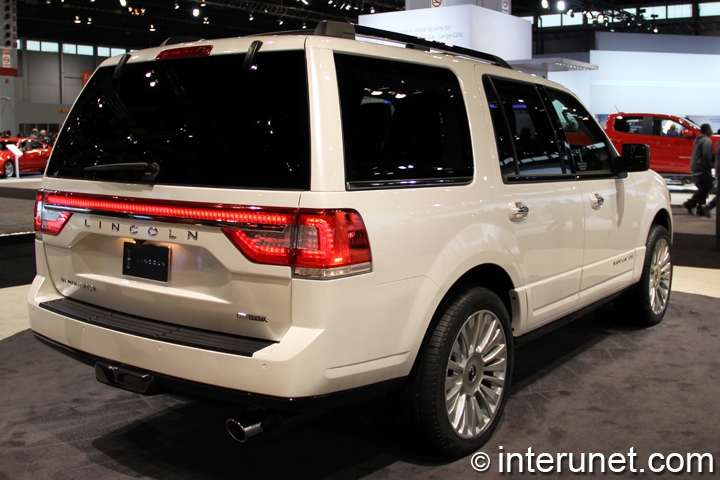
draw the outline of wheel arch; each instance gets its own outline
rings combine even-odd
[[[670,213],[665,209],[660,209],[653,218],[650,227],[651,229],[653,225],[660,225],[666,228],[670,236],[672,242],[673,237],[672,218]]]
[[[416,354],[411,372],[411,376],[416,372],[423,352],[429,340],[434,327],[440,319],[441,314],[446,306],[461,289],[468,287],[483,287],[498,295],[506,308],[514,330],[516,326],[515,320],[519,313],[516,301],[514,307],[512,295],[515,285],[507,271],[497,264],[487,263],[473,267],[458,278],[446,292],[442,299],[438,304],[429,323],[426,328],[423,339]]]

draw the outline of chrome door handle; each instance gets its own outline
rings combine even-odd
[[[511,221],[518,222],[522,221],[526,219],[529,213],[529,207],[523,202],[510,202],[508,205],[508,216]]]
[[[604,204],[604,199],[602,195],[595,193],[597,194],[591,194],[590,197],[591,207],[596,210],[601,209]]]

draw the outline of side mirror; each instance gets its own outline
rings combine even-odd
[[[689,139],[693,139],[696,138],[696,135],[694,131],[688,128],[685,128],[681,133],[681,137]]]
[[[623,144],[622,149],[621,162],[626,172],[635,172],[648,171],[650,164],[650,150],[648,145],[642,144]]]

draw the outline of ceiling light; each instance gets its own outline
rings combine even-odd
[[[604,15],[601,13],[599,14],[597,19],[599,23],[603,23],[604,21]]]
[[[279,18],[278,21],[278,25],[282,25],[284,22],[282,18]]]
[[[119,2],[122,7],[126,7],[127,5],[127,1],[125,0],[119,0]]]
[[[588,20],[592,20],[593,19],[593,15],[592,12],[588,11],[587,13],[586,11],[586,16]]]
[[[87,25],[91,25],[92,21],[92,19],[93,18],[89,17],[87,19]]]
[[[200,13],[200,12],[199,8],[193,8],[192,13],[192,14],[194,17],[198,17]]]
[[[305,29],[307,28],[306,22],[303,22],[302,24],[302,28]]]
[[[549,5],[548,0],[542,0],[541,3],[542,8],[547,9],[549,8]]]
[[[209,23],[209,17],[204,17],[203,20],[203,24],[208,25]]]
[[[75,16],[75,18],[74,23],[78,24],[81,23],[79,16]]]
[[[249,16],[249,21],[253,21],[254,19],[254,17],[252,13],[250,13]]]
[[[174,3],[174,9],[177,9],[175,10],[179,9],[179,5],[178,3]]]
[[[150,24],[150,26],[149,31],[153,32],[156,31],[154,25],[155,24]]]
[[[206,5],[205,1],[201,1],[200,5],[201,7],[205,7]]]
[[[556,6],[557,10],[562,11],[566,10],[565,9],[565,3],[563,0],[559,0]]]
[[[301,2],[305,5],[309,5],[309,4],[308,0],[301,0]]]
[[[372,14],[376,13],[375,12],[374,6],[371,6],[370,9],[370,13]]]

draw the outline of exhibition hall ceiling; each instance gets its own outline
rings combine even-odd
[[[404,10],[404,0],[272,0],[264,1],[246,0],[18,0],[18,35],[25,38],[83,44],[99,44],[109,46],[140,48],[158,45],[168,37],[211,38],[247,35],[253,33],[311,28],[324,19],[356,22],[358,15],[400,10]],[[557,0],[549,0],[549,10],[542,9],[541,0],[512,0],[513,13],[520,16],[551,12]],[[566,0],[566,4],[577,9],[635,7],[652,3],[622,0],[614,2],[598,1],[578,2]],[[197,8],[197,16],[192,15]]]

